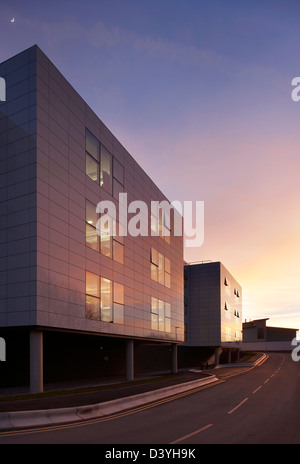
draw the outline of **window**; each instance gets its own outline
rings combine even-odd
[[[99,278],[98,276],[89,272],[86,272],[86,318],[91,319],[100,320],[100,297]]]
[[[151,254],[150,258],[151,264],[151,276],[152,280],[156,281],[157,283],[158,279],[158,254],[157,250],[152,247],[151,250]]]
[[[99,177],[99,143],[92,133],[86,129],[86,174],[93,180],[98,182]]]
[[[113,222],[112,218],[109,217],[106,221],[101,221],[100,239],[101,245],[101,253],[106,256],[110,258],[112,257],[112,232]]]
[[[123,230],[121,224],[115,220],[114,224],[113,245],[113,259],[121,264],[124,264],[124,239]]]
[[[124,324],[124,286],[121,284],[114,282],[113,289],[113,309],[114,315],[113,319],[114,323],[123,324]]]
[[[99,162],[99,142],[95,136],[87,129],[86,130],[86,152],[88,152],[95,160]]]
[[[113,259],[121,264],[124,264],[124,245],[123,245],[116,240],[114,238],[113,243]]]
[[[100,321],[109,322],[113,322],[112,291],[112,281],[106,278],[100,277],[95,274],[86,271],[86,318]]]
[[[153,297],[152,296],[151,303],[151,329],[154,330],[158,330],[159,326],[158,321],[159,320],[158,315],[158,299]]]
[[[101,277],[101,321],[109,322],[113,322],[112,313],[112,284],[111,280]]]
[[[169,217],[167,221],[166,219],[166,215],[164,212],[163,216],[162,233],[162,235],[166,243],[170,244],[171,229],[170,224],[171,218]]]
[[[86,173],[92,180],[96,182],[109,193],[112,194],[112,155],[108,151],[87,128],[86,130]]]
[[[99,251],[99,244],[98,235],[96,227],[97,223],[97,219],[96,206],[91,203],[88,201],[86,201],[86,245],[93,249],[97,251]]]
[[[113,163],[113,175],[116,180],[122,185],[124,185],[124,168],[118,160],[114,158]]]
[[[86,173],[93,181],[97,182],[99,177],[99,163],[97,162],[87,153],[86,156]]]
[[[123,186],[124,184],[124,168],[119,161],[114,158],[113,163],[113,195],[115,199],[119,200],[119,194],[123,192],[124,190]]]
[[[169,259],[152,247],[150,253],[151,273],[151,279],[171,289],[171,263]]]
[[[111,194],[112,192],[112,155],[106,149],[102,144],[101,147],[101,152],[100,173],[100,186],[104,188],[107,192]]]
[[[98,220],[99,216],[96,212],[96,206],[86,200],[86,245],[106,256],[113,259],[119,263],[124,264],[124,235],[122,231],[122,226],[106,213],[104,218],[100,221]]]
[[[171,307],[170,303],[165,302],[165,331],[167,332],[171,332]]]
[[[171,288],[171,264],[169,259],[165,257],[165,283],[166,287]]]
[[[151,300],[151,329],[161,331],[167,332],[171,332],[171,307],[170,303],[165,302],[156,298],[152,297]]]
[[[153,200],[151,200],[151,235],[156,236],[160,235],[159,234],[159,228],[158,214],[158,209],[155,204],[155,206],[153,206],[154,204]]]
[[[163,284],[164,286],[164,256],[160,253],[158,253],[158,279],[159,283]]]

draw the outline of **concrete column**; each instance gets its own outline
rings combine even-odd
[[[127,340],[126,345],[126,380],[129,381],[134,380],[134,344],[133,340]]]
[[[178,368],[177,351],[177,344],[173,343],[172,345],[171,343],[171,353],[172,357],[171,364],[171,371],[174,375],[175,374],[178,372]]]
[[[216,347],[215,350],[215,364],[216,366],[219,365],[219,347]]]
[[[231,349],[229,349],[228,352],[228,364],[231,364]]]
[[[30,393],[39,393],[43,392],[43,332],[40,330],[31,330],[30,333]]]

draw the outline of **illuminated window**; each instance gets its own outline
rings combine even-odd
[[[164,256],[160,253],[158,253],[158,279],[159,283],[164,285]]]
[[[171,264],[169,259],[165,257],[165,283],[166,287],[171,288]]]
[[[156,298],[152,297],[151,300],[151,329],[161,331],[167,332],[171,332],[171,305],[168,303]]]
[[[106,322],[113,322],[112,313],[112,281],[108,279],[100,277],[95,274],[86,271],[86,318],[91,319],[98,320]]]
[[[121,284],[114,282],[113,287],[113,309],[114,315],[113,319],[114,323],[123,324],[124,324],[124,286]]]
[[[112,235],[113,219],[107,215],[107,219],[105,221],[104,219],[100,221],[99,225],[100,231],[99,229],[100,234],[101,252],[102,254],[110,258],[112,257]]]
[[[121,264],[124,264],[124,247],[122,244],[115,240],[113,240],[113,259]]]
[[[120,223],[115,221],[114,223],[113,244],[113,259],[121,264],[124,264],[124,236],[121,224]]]
[[[98,235],[96,227],[97,223],[97,219],[96,206],[91,203],[88,201],[86,201],[86,245],[93,249],[97,251],[99,251],[99,242]]]
[[[165,331],[167,332],[171,332],[171,307],[170,303],[165,302],[165,311],[164,315],[165,319]]]
[[[157,250],[152,247],[151,248],[151,253],[150,257],[151,267],[151,279],[157,282],[158,280],[158,254]]]
[[[153,297],[152,296],[151,303],[151,329],[153,330],[157,330],[159,329],[159,325],[158,306],[158,299]]]
[[[86,318],[91,319],[100,320],[100,296],[99,277],[96,275],[86,271]]]
[[[150,253],[151,273],[151,279],[157,282],[170,288],[171,286],[171,264],[170,260],[156,250],[155,248],[151,247]]]
[[[113,321],[112,314],[112,284],[111,280],[101,277],[101,321],[107,322],[111,322]]]

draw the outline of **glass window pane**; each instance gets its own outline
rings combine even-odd
[[[151,263],[151,279],[157,282],[158,280],[158,267],[155,265]]]
[[[112,322],[112,282],[109,280],[105,278],[101,278],[101,320],[104,321],[108,322]]]
[[[116,282],[114,282],[114,292],[113,301],[117,303],[124,304],[124,287],[123,285]]]
[[[112,221],[110,217],[106,215],[108,217],[102,217],[98,222],[98,233],[100,234],[101,252],[104,255],[110,258],[112,257],[112,238],[111,233]]]
[[[164,256],[160,253],[158,253],[158,263],[159,261],[158,273],[159,283],[164,284]]]
[[[95,136],[88,130],[86,128],[86,151],[91,155],[92,155],[95,160],[99,161],[99,142]]]
[[[98,217],[96,211],[96,206],[90,202],[88,201],[86,201],[86,222],[94,227],[96,227]]]
[[[158,320],[158,315],[153,313],[151,313],[151,329],[153,330],[157,330],[159,329]]]
[[[113,243],[113,259],[118,262],[122,264],[124,264],[124,246],[120,243],[114,240]]]
[[[118,221],[114,221],[114,227],[113,231],[114,239],[118,241],[119,243],[124,244],[124,232],[125,230],[123,224],[119,223]]]
[[[86,173],[93,181],[97,181],[98,182],[99,175],[98,174],[99,166],[98,162],[93,159],[89,154],[86,154]]]
[[[170,260],[167,258],[165,258],[165,271],[170,274],[171,274],[171,267]]]
[[[113,195],[115,199],[119,200],[119,194],[123,192],[123,186],[115,179],[113,179]]]
[[[158,300],[158,331],[159,329],[162,333],[165,329],[165,318],[164,303],[162,300]]]
[[[164,302],[161,300],[159,300],[158,310],[159,316],[159,329],[160,331],[164,331]]]
[[[95,227],[91,226],[88,224],[86,224],[86,245],[93,249],[97,251],[99,251],[99,244],[97,231]]]
[[[114,323],[123,324],[124,324],[124,306],[121,304],[114,303]]]
[[[171,320],[168,318],[166,318],[165,321],[165,331],[167,332],[171,332]]]
[[[100,316],[100,302],[99,298],[93,297],[89,295],[86,295],[86,318],[91,319],[99,320]]]
[[[124,168],[120,162],[116,159],[114,157],[113,166],[113,175],[123,186],[124,184]]]
[[[158,254],[157,250],[152,247],[151,250],[151,262],[157,266],[158,266],[159,262],[158,264]]]
[[[101,239],[101,253],[106,256],[110,258],[112,257],[112,237],[108,236],[101,236],[100,241]]]
[[[104,146],[101,145],[101,152],[100,173],[100,186],[104,188],[107,192],[112,193],[112,155],[106,150]]]
[[[95,296],[99,297],[99,277],[96,275],[87,271],[86,274],[86,294]]]
[[[158,231],[159,233],[158,226],[158,219],[156,215],[152,213],[151,214],[151,235],[154,236],[158,236]]]
[[[171,288],[171,278],[170,274],[166,273],[165,274],[165,285],[167,288]]]
[[[151,310],[153,313],[157,313],[158,315],[158,302],[157,298],[152,297],[151,300]]]
[[[171,316],[171,308],[170,303],[165,302],[165,317],[170,318]]]

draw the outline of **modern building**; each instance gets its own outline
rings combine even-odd
[[[184,287],[185,323],[185,340],[180,349],[180,359],[183,364],[199,363],[200,358],[206,359],[210,356],[215,356],[215,363],[219,364],[219,354],[226,349],[228,354],[239,349],[242,338],[242,288],[221,262],[202,262],[195,264],[185,264],[184,269]]]
[[[6,100],[0,102],[0,324],[0,335],[6,342],[6,361],[0,364],[2,386],[29,382],[32,392],[41,391],[44,383],[67,379],[91,378],[123,374],[131,380],[135,373],[171,367],[177,369],[177,345],[183,341],[184,333],[183,280],[183,237],[173,235],[160,210],[151,209],[152,203],[167,200],[161,191],[47,57],[36,45],[0,64],[0,75],[6,84]],[[145,204],[143,220],[147,222],[147,233],[132,235],[123,231],[131,219],[137,222],[137,217],[125,208],[137,200]],[[116,215],[98,206],[114,205]]]
[[[266,351],[291,351],[294,347],[291,342],[297,337],[298,329],[278,327],[267,326],[267,322],[269,318],[243,322],[243,349]]]

